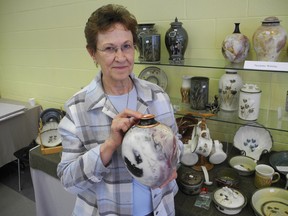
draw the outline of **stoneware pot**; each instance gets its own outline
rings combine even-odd
[[[145,185],[153,188],[161,186],[171,175],[173,171],[177,168],[177,162],[178,146],[174,135],[171,129],[165,125],[157,122],[152,114],[147,114],[135,125],[128,130],[123,139],[122,146],[122,156],[128,170],[133,177],[140,182]]]
[[[152,23],[141,23],[143,24],[138,24],[137,29],[137,43],[139,50],[139,61],[143,61],[144,59],[144,53],[143,42],[147,36],[152,35],[157,33],[157,31],[155,27],[153,26],[156,24]]]
[[[231,34],[227,35],[222,43],[222,53],[225,58],[232,63],[240,63],[244,61],[247,57],[250,46],[250,45],[248,37],[243,34],[241,34],[239,27],[240,23],[235,23],[234,32]]]
[[[261,26],[257,28],[253,35],[253,42],[255,53],[256,51],[257,59],[260,61],[269,61],[273,62],[278,61],[279,55],[281,51],[285,46],[287,38],[287,33],[284,28],[280,25],[280,20],[276,17],[267,17],[262,21],[262,25]]]
[[[178,181],[179,189],[184,193],[188,195],[196,195],[200,193],[203,182],[204,181],[201,175],[196,173],[197,172],[189,171],[185,171],[178,177]]]

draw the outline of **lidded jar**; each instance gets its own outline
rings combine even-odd
[[[227,111],[234,111],[238,110],[239,102],[239,98],[240,90],[243,86],[242,78],[240,76],[237,72],[237,70],[233,70],[227,69],[225,74],[222,75],[219,81],[219,87],[220,107],[221,109]]]
[[[244,120],[253,120],[251,121],[257,120],[259,113],[260,107],[261,91],[257,85],[253,84],[244,84],[240,91],[239,103],[239,107],[238,114],[239,118],[240,118]]]
[[[255,53],[256,51],[257,59],[260,61],[269,61],[273,62],[278,61],[279,56],[281,51],[285,46],[287,38],[287,33],[284,28],[280,25],[280,20],[276,17],[266,17],[263,22],[262,20],[262,25],[257,29],[253,35],[253,42]]]
[[[169,54],[169,61],[173,63],[182,63],[184,60],[184,56],[188,43],[188,35],[186,31],[182,26],[182,22],[178,22],[178,18],[176,17],[174,22],[170,23],[171,26],[167,31],[165,35],[165,44]]]
[[[225,58],[232,63],[240,63],[244,61],[247,57],[249,49],[250,49],[250,45],[248,37],[243,34],[241,34],[239,27],[240,23],[235,23],[234,32],[231,34],[227,35],[222,43],[222,53]]]
[[[145,114],[139,123],[130,128],[126,133],[123,139],[122,146],[122,157],[129,172],[136,180],[149,187],[159,187],[168,179],[177,167],[178,157],[178,146],[174,135],[171,129],[167,126],[156,121],[154,115],[150,114]]]

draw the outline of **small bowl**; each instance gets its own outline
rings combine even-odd
[[[221,187],[227,186],[230,187],[237,187],[240,181],[239,174],[234,169],[230,168],[224,168],[220,170],[215,177],[215,181],[216,181],[218,186]]]
[[[247,176],[251,175],[255,172],[255,168],[257,164],[255,160],[249,157],[245,156],[233,156],[229,161],[229,165],[238,172],[239,175],[243,176]]]

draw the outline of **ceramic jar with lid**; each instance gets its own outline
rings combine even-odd
[[[202,186],[204,181],[201,175],[193,171],[187,170],[188,171],[183,171],[178,178],[179,188],[182,192],[188,195],[196,195],[200,193]]]
[[[253,84],[244,84],[240,91],[239,103],[239,107],[238,114],[239,118],[240,118],[244,120],[253,120],[251,121],[257,120],[259,113],[260,107],[261,91],[257,85]]]
[[[212,198],[214,202],[216,208],[221,212],[225,214],[232,215],[234,215],[240,213],[242,209],[246,206],[247,202],[247,199],[240,191],[233,188],[225,187],[224,187],[216,189],[213,193]]]
[[[237,70],[233,70],[227,69],[225,73],[221,77],[219,81],[219,90],[220,106],[221,110],[230,111],[234,111],[238,110],[240,90],[243,86],[242,78],[240,76],[237,72]]]
[[[269,61],[274,62],[279,60],[278,58],[281,51],[285,46],[287,38],[287,33],[284,28],[280,25],[280,20],[276,17],[267,17],[262,21],[262,25],[261,26],[257,28],[253,35],[253,42],[255,53],[256,51],[257,59],[260,61]]]
[[[241,34],[239,27],[240,23],[235,23],[234,32],[231,34],[227,35],[222,43],[222,53],[225,58],[232,63],[239,63],[244,61],[247,57],[250,47],[250,45],[248,37],[243,34]]]
[[[171,26],[167,31],[165,35],[165,44],[169,54],[169,61],[172,63],[183,63],[184,59],[184,55],[188,44],[188,35],[186,31],[182,26],[182,22],[179,22],[177,17],[176,17],[174,22],[170,23]]]
[[[178,146],[173,132],[169,127],[155,120],[155,116],[151,114],[145,114],[139,123],[130,128],[126,133],[123,139],[122,146],[122,157],[129,172],[134,178],[143,184],[152,188],[161,186],[171,175],[177,167],[178,159]]]

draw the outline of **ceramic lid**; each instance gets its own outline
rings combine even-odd
[[[170,23],[170,25],[174,27],[178,27],[182,26],[182,22],[178,22],[178,18],[176,17],[174,22]]]
[[[255,84],[244,84],[242,88],[241,89],[242,92],[256,93],[260,93],[261,91],[257,85]]]
[[[280,23],[280,21],[277,17],[273,16],[269,17],[266,17],[262,22],[263,24],[270,23]]]
[[[202,176],[191,171],[186,171],[181,174],[180,179],[181,183],[182,183],[189,186],[193,186],[197,185],[202,184],[203,180]]]
[[[218,204],[224,207],[224,208],[235,209],[244,207],[246,204],[246,199],[242,194],[242,193],[235,189],[227,187],[223,187],[221,188],[216,190],[213,195],[213,200]]]

